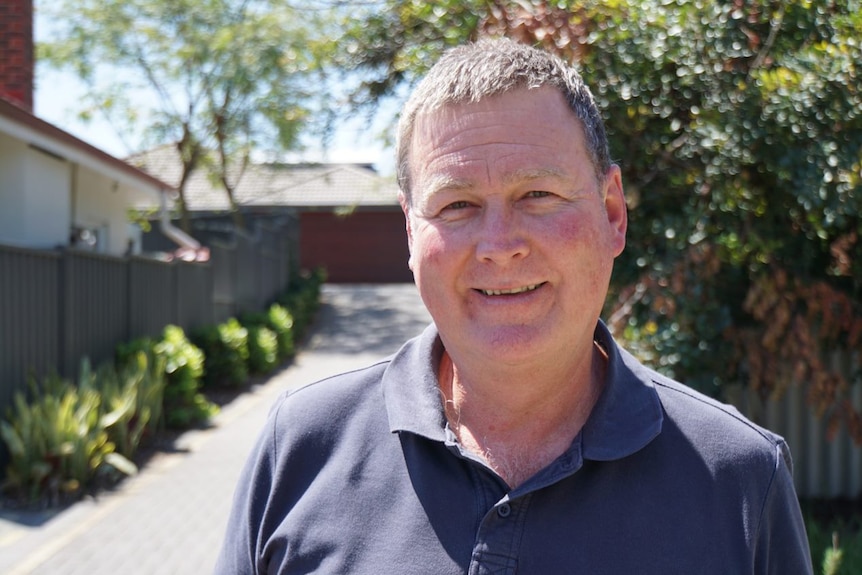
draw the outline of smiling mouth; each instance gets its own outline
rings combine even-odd
[[[526,293],[535,290],[545,284],[535,284],[512,289],[492,290],[480,289],[479,291],[484,295],[489,296],[512,295]]]

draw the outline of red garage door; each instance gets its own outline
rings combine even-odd
[[[328,281],[335,283],[384,283],[413,282],[412,274],[408,268],[408,252],[403,213],[398,208],[387,211],[357,211],[347,216],[338,216],[330,212],[305,212],[300,215],[300,247],[302,267],[309,269],[322,266],[328,270]]]

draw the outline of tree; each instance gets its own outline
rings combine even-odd
[[[39,57],[55,65],[73,68],[91,87],[87,113],[97,110],[112,120],[120,131],[128,131],[146,123],[145,133],[152,142],[174,142],[183,167],[179,181],[179,207],[185,231],[189,230],[184,186],[193,169],[204,168],[225,188],[238,227],[244,227],[233,191],[253,149],[287,149],[296,145],[299,132],[307,119],[308,75],[314,68],[309,18],[280,0],[56,0],[41,6],[52,18],[58,40],[38,46]],[[132,92],[149,94],[144,102],[129,99]]]
[[[832,368],[824,359],[831,348],[862,353],[862,78],[862,4],[857,0],[800,1],[762,0],[624,0],[608,1],[492,0],[451,0],[429,4],[415,0],[389,0],[370,4],[360,19],[354,14],[339,42],[350,47],[337,65],[364,72],[366,80],[354,93],[354,102],[367,106],[417,80],[446,47],[484,36],[503,35],[546,48],[577,64],[594,90],[608,126],[612,153],[620,159],[631,213],[628,248],[618,263],[606,312],[612,329],[661,370],[715,395],[728,383],[744,381],[764,395],[795,382],[806,383],[812,409],[828,418],[833,429],[843,423],[862,444],[862,419],[848,399],[849,384],[860,374]]]

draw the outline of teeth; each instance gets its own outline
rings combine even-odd
[[[538,288],[540,284],[534,284],[536,285],[531,285],[513,289],[501,290],[479,290],[485,295],[489,295],[493,296],[502,295],[507,295],[518,294],[527,292],[532,291]]]

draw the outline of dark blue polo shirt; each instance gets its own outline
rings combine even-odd
[[[390,358],[361,370],[339,375],[289,393],[277,403],[241,477],[216,573],[226,575],[255,574],[536,574],[711,574],[812,574],[805,532],[791,478],[789,453],[784,440],[744,419],[738,412],[646,368],[616,345],[601,323],[595,335],[610,357],[605,390],[571,449],[514,491],[483,463],[461,449],[446,424],[435,374],[443,347],[433,325]]]

